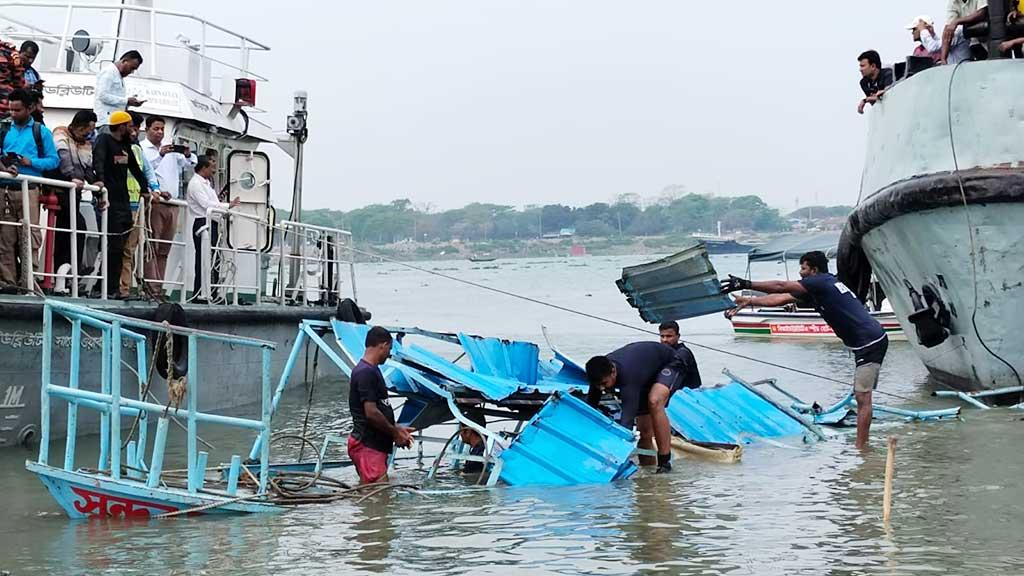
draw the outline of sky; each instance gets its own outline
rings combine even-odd
[[[282,129],[294,89],[309,91],[310,125],[304,188],[304,207],[344,210],[406,197],[418,206],[444,210],[476,201],[520,206],[539,203],[590,204],[632,193],[655,199],[667,185],[726,196],[756,194],[783,210],[811,204],[854,204],[857,198],[868,118],[855,113],[860,94],[857,55],[865,49],[877,48],[885,62],[901,59],[914,48],[905,24],[918,14],[929,14],[942,26],[945,0],[863,0],[853,3],[810,1],[731,3],[676,0],[359,0],[266,2],[157,0],[157,7],[191,12],[245,33],[271,46],[273,52],[256,57],[255,65],[272,83],[260,87],[260,106],[272,110],[271,124]],[[272,194],[278,206],[290,204],[289,170],[277,162]]]

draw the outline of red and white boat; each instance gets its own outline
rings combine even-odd
[[[735,335],[778,338],[793,338],[838,339],[829,325],[813,309],[798,309],[794,313],[778,307],[749,310],[742,310],[731,319]],[[889,311],[885,312],[872,312],[871,314],[882,326],[891,340],[907,340],[895,313]]]

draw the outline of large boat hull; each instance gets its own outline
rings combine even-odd
[[[882,286],[917,354],[935,379],[965,391],[1019,386],[1024,364],[1024,332],[1018,329],[1024,318],[1024,219],[1024,131],[1019,129],[1024,102],[1024,67],[1011,60],[992,60],[931,68],[893,86],[873,109],[862,185],[864,200],[851,215],[844,230],[839,257],[841,279],[862,296],[872,273]],[[948,337],[923,346],[909,317],[916,312],[932,315]],[[933,313],[926,312],[925,289],[945,310],[936,305]]]
[[[42,301],[36,297],[0,297],[0,447],[28,444],[37,439],[40,419],[40,371],[42,352]],[[271,305],[233,307],[185,305],[190,327],[272,341],[278,344],[272,355],[272,375],[282,371],[296,334],[296,328],[302,319],[328,319],[335,312],[330,309],[303,307],[283,307]],[[223,411],[258,401],[261,370],[260,354],[251,350],[235,349],[225,345],[200,350],[200,358],[206,383],[197,400],[201,411]],[[57,325],[53,328],[58,335],[53,358],[54,384],[67,385],[69,379],[70,345],[70,327]],[[155,308],[154,303],[80,300],[77,303],[129,316],[150,319]],[[81,358],[80,382],[83,389],[99,391],[101,370],[100,355],[82,353]],[[96,433],[99,429],[98,412],[88,410],[78,413],[78,434]],[[51,430],[54,435],[63,435],[66,429],[67,409],[62,407],[51,410]],[[166,383],[154,370],[151,390],[158,399],[166,400]],[[123,368],[122,383],[132,387],[138,380],[131,370]],[[83,338],[82,349],[96,349],[101,344],[95,339]],[[135,355],[133,346],[125,360],[133,362]],[[321,363],[321,375],[327,374],[325,363]]]

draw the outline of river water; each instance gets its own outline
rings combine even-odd
[[[876,423],[870,451],[854,450],[852,431],[831,432],[828,442],[805,445],[798,442],[749,445],[740,464],[727,465],[681,460],[669,476],[644,473],[620,484],[566,488],[467,489],[466,481],[451,474],[441,479],[434,494],[385,494],[362,503],[344,502],[273,515],[181,518],[161,521],[69,521],[22,463],[36,454],[12,448],[0,453],[3,514],[0,518],[0,571],[23,574],[603,574],[1024,574],[1021,534],[1024,529],[1024,461],[1018,450],[1024,438],[1024,414],[1003,410],[967,410],[961,421],[922,424]],[[360,302],[375,313],[375,321],[540,341],[542,323],[565,353],[582,359],[645,336],[636,332],[526,303],[390,264],[371,264],[358,267]],[[639,257],[509,260],[486,264],[459,262],[426,263],[424,267],[625,322],[642,325],[612,283],[622,266],[644,261]],[[728,321],[717,315],[683,322],[684,338],[846,380],[852,377],[853,360],[840,344],[825,342],[773,342],[733,337]],[[823,403],[839,399],[847,390],[835,384],[698,349],[694,350],[706,385],[723,381],[723,367],[752,379],[774,377],[799,396]],[[932,398],[924,369],[906,343],[892,343],[879,387],[906,399],[878,397],[891,405],[936,408],[955,405],[952,401]],[[340,381],[318,383],[310,423],[316,435],[347,430],[347,387]],[[885,436],[898,437],[893,517],[888,528],[881,521]],[[306,404],[306,389],[298,384],[286,397],[275,423],[277,430],[300,430]],[[216,446],[210,462],[244,451],[251,438],[214,429],[199,431]],[[398,481],[419,482],[425,473],[412,461],[402,461],[393,475]],[[744,272],[744,257],[724,256],[713,259],[720,274]],[[758,264],[754,276],[782,277],[786,270],[779,264]],[[91,453],[95,440],[80,440],[79,453]],[[181,445],[170,445],[170,455],[181,457]],[[298,450],[285,445],[278,453]]]

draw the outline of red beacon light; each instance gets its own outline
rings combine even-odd
[[[256,81],[252,79],[241,78],[235,80],[235,86],[234,105],[238,107],[254,107],[256,103]]]

